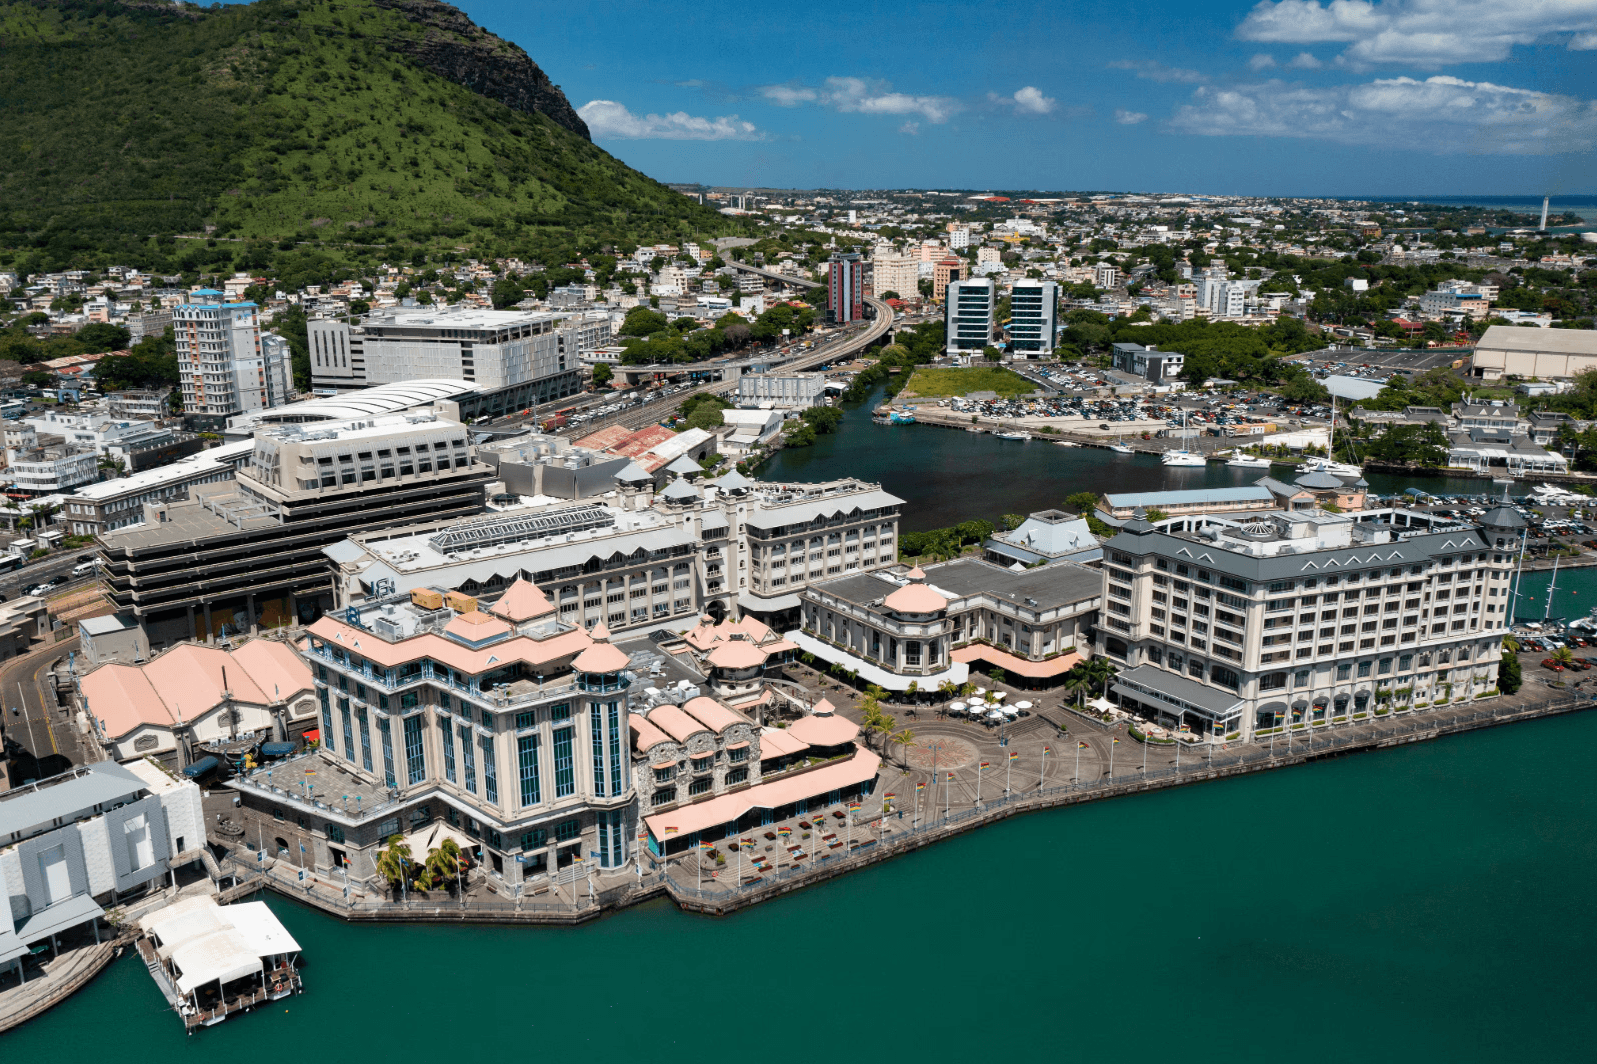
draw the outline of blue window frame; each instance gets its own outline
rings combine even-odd
[[[397,779],[395,774],[393,740],[389,720],[385,717],[378,717],[378,727],[382,750],[385,778],[387,786],[392,787],[397,786]]]
[[[322,719],[322,736],[324,745],[329,749],[333,749],[335,745],[335,737],[333,729],[333,723],[329,693],[326,689],[320,689],[319,694],[321,703]]]
[[[446,780],[451,783],[457,783],[456,770],[454,735],[450,722],[446,719],[440,719],[439,728],[442,745],[444,764],[444,772]]]
[[[608,719],[611,772],[610,795],[619,796],[625,788],[626,766],[622,758],[620,742],[619,703],[611,702],[608,706]]]
[[[559,798],[573,794],[575,789],[573,751],[573,729],[568,727],[556,730],[553,737],[554,755],[555,796]]]
[[[496,760],[493,739],[485,736],[480,738],[484,784],[484,795],[487,801],[497,804],[499,799],[497,789]]]
[[[354,762],[356,755],[354,734],[350,704],[347,698],[339,697],[339,708],[343,733],[345,757],[348,761]]]
[[[541,802],[541,786],[539,778],[539,752],[537,735],[525,735],[518,738],[518,755],[520,778],[520,798],[522,806],[531,806]]]
[[[603,723],[601,706],[596,703],[591,706],[590,715],[590,728],[593,763],[594,795],[599,796],[606,794],[605,777],[605,768]]]
[[[473,794],[477,793],[474,750],[472,728],[463,725],[459,730],[461,742],[466,791]]]
[[[357,710],[360,729],[361,748],[363,768],[367,771],[373,771],[372,748],[368,715],[365,709]]]
[[[413,785],[424,782],[426,774],[422,726],[424,719],[418,714],[404,719],[403,723],[407,777],[408,784]]]

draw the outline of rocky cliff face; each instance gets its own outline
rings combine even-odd
[[[562,92],[521,48],[481,28],[460,10],[438,0],[372,0],[378,6],[394,11],[426,30],[421,39],[391,40],[390,44],[429,71],[516,110],[543,114],[559,125],[591,141],[588,128]]]

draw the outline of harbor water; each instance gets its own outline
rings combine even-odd
[[[1293,469],[1282,465],[1271,470],[1229,468],[1218,462],[1187,468],[1164,466],[1155,455],[1122,455],[1097,447],[1066,448],[1037,436],[1028,441],[1011,441],[929,424],[887,425],[873,423],[870,412],[882,399],[880,391],[867,402],[846,405],[838,432],[821,436],[812,447],[783,449],[759,472],[762,479],[816,482],[850,476],[880,483],[888,491],[906,500],[901,525],[904,531],[925,531],[980,517],[995,521],[1007,513],[1022,514],[1061,506],[1065,497],[1078,492],[1130,492],[1246,486],[1266,475],[1290,477]],[[1370,473],[1371,491],[1392,495],[1412,486],[1437,494],[1490,492],[1489,480],[1440,476],[1405,478]]]
[[[596,1063],[716,1059],[961,1061],[991,1059],[1225,1062],[1589,1060],[1597,938],[1587,891],[1597,875],[1597,801],[1589,781],[1597,713],[1583,713],[1216,783],[1020,817],[722,919],[686,915],[660,901],[577,928],[349,925],[275,896],[268,901],[304,949],[306,994],[187,1036],[135,956],[126,955],[70,1001],[0,1040],[8,1061],[59,1055],[141,1064],[285,1054],[306,1062],[502,1055]]]

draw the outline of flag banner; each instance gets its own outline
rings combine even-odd
[[[1078,742],[1078,749],[1089,749],[1089,744],[1085,741]]]
[[[1051,753],[1051,748],[1048,744],[1044,744],[1042,749],[1044,755]]]
[[[984,770],[991,766],[988,761],[981,761],[979,765],[979,770]]]
[[[699,849],[703,851],[708,851],[713,848],[712,843],[705,841],[700,841],[699,845]]]
[[[915,786],[917,792],[923,791],[927,785],[923,782],[918,782]]]
[[[946,782],[952,782],[955,778],[955,772],[949,771],[946,776]]]
[[[1113,738],[1112,740],[1112,744],[1118,745],[1121,741],[1117,738]]]
[[[673,826],[668,826],[664,828],[665,834],[674,834],[678,832],[678,828]]]
[[[884,800],[893,800],[897,797],[896,793],[889,792],[884,796]]]
[[[1012,762],[1018,759],[1018,752],[1011,752],[1008,756],[1008,760]]]

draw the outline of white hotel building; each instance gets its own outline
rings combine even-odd
[[[1496,692],[1495,680],[1510,608],[1510,580],[1524,525],[1506,504],[1487,512],[1475,526],[1398,508],[1346,514],[1291,511],[1229,517],[1201,516],[1165,520],[1159,528],[1137,516],[1105,545],[1105,605],[1095,650],[1122,666],[1111,689],[1125,706],[1213,739],[1248,739],[1280,723],[1331,723],[1412,705],[1470,701]]]

